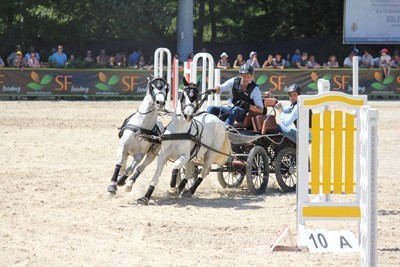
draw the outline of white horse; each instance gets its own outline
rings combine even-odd
[[[172,180],[175,180],[179,170],[182,166],[187,166],[185,175],[189,175],[188,170],[193,168],[193,159],[198,164],[203,166],[200,176],[191,188],[187,191],[186,196],[191,196],[195,191],[201,182],[208,174],[212,164],[223,165],[228,159],[231,152],[231,146],[226,129],[225,124],[215,116],[211,114],[203,113],[195,115],[199,107],[198,96],[198,84],[188,84],[184,77],[183,81],[185,88],[179,100],[179,104],[170,123],[161,137],[161,150],[157,162],[157,168],[150,185],[144,197],[138,199],[138,204],[142,204],[147,205],[156,186],[165,165],[168,160],[174,161],[173,165]],[[177,196],[185,186],[185,179],[178,188]],[[171,181],[170,193],[176,192],[175,184]],[[176,114],[177,109],[181,114]]]
[[[144,99],[137,112],[136,112],[126,119],[120,130],[120,137],[118,149],[118,156],[114,173],[111,179],[111,183],[106,190],[112,195],[116,195],[117,185],[124,185],[126,180],[133,172],[136,168],[134,175],[130,178],[125,191],[130,191],[134,182],[140,174],[154,159],[158,153],[161,145],[143,137],[142,135],[155,136],[159,135],[163,132],[164,128],[161,122],[157,120],[159,111],[164,111],[166,98],[169,90],[169,86],[163,78],[157,77],[150,79],[148,77],[147,92]],[[130,154],[134,158],[130,166],[126,168],[127,159]],[[137,165],[146,157],[142,164],[139,166]]]

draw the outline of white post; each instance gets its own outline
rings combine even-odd
[[[171,62],[172,62],[171,58],[171,53],[169,49],[167,48],[159,48],[155,51],[154,56],[154,76],[157,77],[163,77],[164,71],[164,65],[163,67],[164,61],[164,53],[166,53],[167,57],[167,70],[166,68],[167,74],[167,78],[166,80],[169,85],[171,85]],[[167,97],[167,106],[171,108],[171,91]]]
[[[187,61],[185,61],[184,64],[184,70],[183,75],[186,79],[188,83],[189,82],[190,84],[191,76],[190,78],[191,72],[191,67]]]
[[[208,53],[199,53],[194,56],[191,68],[191,82],[196,83],[197,71],[197,62],[199,58],[202,58],[202,64],[203,62],[202,71],[202,88],[201,93],[205,93],[205,91],[209,88],[213,88],[214,86],[213,81],[214,83],[214,61],[212,55]],[[208,61],[208,88],[206,83],[207,75],[207,59]],[[211,95],[208,96],[208,101],[207,106],[211,103],[212,99]],[[203,105],[202,110],[206,109]]]
[[[173,83],[171,86],[171,94],[173,102],[173,108],[175,109],[177,105],[178,95],[179,76],[179,61],[176,59],[174,59],[173,64]]]
[[[359,91],[359,68],[358,66],[359,62],[358,57],[359,56],[355,55],[353,57],[353,66],[352,70],[353,78],[353,85],[352,92],[353,90],[353,95],[358,95]]]
[[[377,147],[378,139],[378,112],[376,109],[366,106],[362,106],[360,113],[360,129],[361,127],[360,140],[361,144],[360,151],[360,163],[361,167],[360,182],[360,199],[361,211],[360,236],[361,266],[377,266],[378,259],[377,258],[377,193],[378,187],[377,187],[378,151]]]
[[[325,92],[329,92],[330,90],[330,84],[329,80],[321,79],[319,79],[318,82],[318,94]]]
[[[215,69],[214,88],[215,86],[220,84],[220,69]],[[220,94],[214,94],[214,105],[219,106],[220,106]]]

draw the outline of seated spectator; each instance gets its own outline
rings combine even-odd
[[[86,56],[83,60],[85,67],[89,67],[93,66],[95,62],[93,56],[92,58],[92,54],[91,50],[87,50],[87,52]]]
[[[302,52],[301,56],[296,63],[297,68],[303,69],[307,69],[309,68],[308,59],[308,53],[306,52]]]
[[[291,54],[289,53],[287,53],[286,57],[285,68],[289,68],[292,67],[291,60]]]
[[[105,49],[101,49],[100,51],[100,55],[96,57],[97,64],[98,64],[102,67],[106,67],[109,61],[109,57],[106,53],[106,50]]]
[[[364,53],[362,57],[361,56],[360,64],[360,68],[373,68],[374,66],[374,60],[369,51],[370,50],[364,49]]]
[[[248,58],[247,63],[248,63],[254,68],[260,68],[260,65],[257,58],[257,52],[253,51],[252,51],[249,56],[249,60]]]
[[[109,60],[106,66],[108,68],[118,68],[118,64],[116,63],[115,58],[112,54],[109,58]]]
[[[16,68],[20,68],[22,71],[27,65],[27,63],[25,59],[22,55],[22,53],[23,52],[19,51],[17,53],[16,51],[16,56],[17,56],[15,60],[13,61],[12,66],[12,67]]]
[[[272,54],[269,54],[267,58],[267,61],[266,59],[262,66],[262,68],[273,68],[275,67],[274,63],[274,59]]]
[[[0,68],[5,67],[5,64],[2,58],[1,57],[0,55]]]
[[[310,55],[309,62],[308,61],[309,68],[314,69],[322,68],[321,67],[319,63],[315,61],[315,57],[314,55]]]
[[[138,49],[136,49],[132,52],[133,53],[129,55],[128,62],[128,66],[131,68],[137,68],[137,64],[139,60],[140,54],[138,51]]]
[[[282,58],[281,54],[280,53],[276,53],[274,60],[274,68],[280,69],[284,69],[286,64],[286,60]]]
[[[356,56],[356,52],[352,50],[349,54],[349,56],[345,58],[343,65],[344,68],[352,68],[353,66],[353,57]]]
[[[51,53],[48,57],[48,61],[46,61],[50,64],[51,64],[53,60],[52,59],[53,55],[57,52],[57,49],[56,48],[52,48],[51,51]]]
[[[121,68],[127,68],[128,66],[128,60],[126,54],[124,54],[123,53],[122,58],[121,62],[117,65]]]
[[[243,65],[247,62],[243,59],[243,55],[241,54],[237,54],[236,60],[234,61],[233,68],[237,69],[241,68],[239,67]]]
[[[77,64],[75,57],[73,54],[71,54],[67,62],[67,67],[70,68],[76,68],[76,64]]]
[[[400,57],[397,53],[397,55],[394,55],[393,58],[390,63],[390,66],[394,68],[400,69]]]
[[[220,56],[220,60],[218,60],[217,67],[218,68],[224,69],[228,69],[231,68],[229,61],[227,60],[228,56],[227,53],[223,52]]]
[[[33,46],[32,45],[29,49],[29,53],[28,51],[25,56],[25,61],[26,59],[27,63],[30,58],[32,53],[34,53],[36,55],[36,59],[39,61],[40,61],[40,57],[38,53],[35,50]]]
[[[21,51],[21,45],[16,45],[16,47],[15,51],[10,54],[7,58],[6,60],[9,67],[14,67],[13,65],[15,60],[17,57],[17,52],[20,51],[21,53],[22,49]]]
[[[296,49],[292,57],[291,58],[291,63],[292,67],[297,67],[297,63],[300,59],[301,57],[300,50],[298,49]]]
[[[325,68],[339,68],[339,65],[336,59],[336,56],[334,55],[330,55],[328,59],[328,62],[324,63],[323,66]]]
[[[146,64],[145,59],[143,55],[140,55],[139,60],[137,64],[137,68],[142,70],[145,69]]]
[[[121,60],[122,62],[123,53],[121,52],[117,52],[115,55],[115,62],[117,66],[120,66]]]
[[[60,44],[57,49],[58,49],[58,52],[54,54],[53,53],[52,60],[52,65],[57,68],[63,68],[66,66],[67,62],[67,57],[65,53],[63,53],[63,48]]]
[[[380,51],[381,52],[381,56],[379,62],[379,68],[382,68],[383,70],[384,76],[385,78],[389,76],[390,74],[391,69],[390,64],[391,58],[389,54],[388,56],[388,49],[385,48]]]
[[[375,58],[374,59],[374,68],[378,68],[379,66],[379,59],[381,58],[377,57]]]
[[[145,68],[149,70],[154,69],[154,57],[152,56],[150,56],[148,62],[145,67]]]
[[[40,68],[40,63],[35,52],[31,52],[31,53],[28,60],[27,59],[27,64],[29,68]],[[25,59],[26,61],[26,56]]]

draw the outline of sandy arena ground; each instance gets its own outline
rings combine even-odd
[[[118,140],[117,128],[127,116],[137,109],[140,102],[124,101],[107,102],[1,101],[0,106],[0,177],[1,181],[0,200],[0,266],[360,266],[360,257],[358,253],[337,254],[333,253],[318,254],[307,252],[269,252],[269,244],[277,235],[284,223],[291,228],[294,241],[296,237],[296,193],[284,194],[278,188],[275,177],[271,173],[267,194],[253,197],[245,187],[234,190],[221,188],[215,174],[210,174],[192,199],[168,199],[164,193],[169,185],[171,163],[167,165],[149,206],[136,206],[136,200],[144,195],[155,169],[154,161],[140,177],[130,194],[120,188],[116,198],[109,198],[106,192],[115,164]],[[379,109],[379,141],[378,244],[379,266],[400,266],[400,163],[399,159],[400,143],[400,102],[373,102],[369,104]],[[281,244],[291,245],[289,236]]]

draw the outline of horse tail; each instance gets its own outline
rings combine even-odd
[[[231,155],[232,153],[231,143],[229,139],[228,132],[225,132],[224,142],[219,150],[220,152],[225,153],[223,154],[219,153],[214,162],[214,164],[221,165],[225,164],[229,157],[226,154]]]

